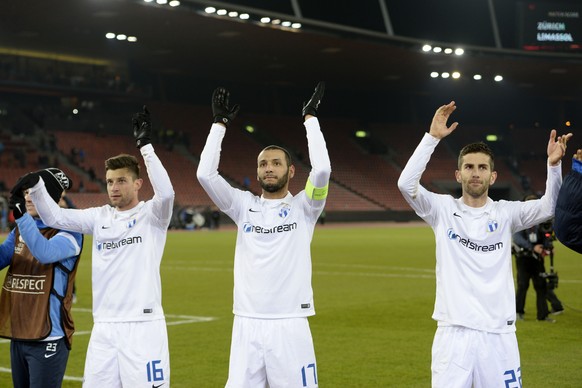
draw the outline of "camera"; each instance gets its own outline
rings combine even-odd
[[[540,273],[541,277],[546,279],[547,283],[547,289],[552,290],[556,288],[558,288],[558,284],[559,280],[557,272],[553,272],[547,273]]]
[[[544,250],[550,258],[550,272],[539,273],[541,277],[547,279],[547,289],[552,290],[558,287],[558,282],[559,280],[557,272],[554,272],[553,266],[554,250],[554,245],[553,243],[556,239],[555,233],[553,227],[553,220],[549,220],[539,225],[538,234],[539,232],[538,238],[541,242]]]
[[[542,243],[543,246],[546,251],[550,251],[553,255],[554,244],[553,243],[556,239],[555,233],[553,227],[553,221],[549,220],[539,225],[538,231],[539,235],[538,237]]]

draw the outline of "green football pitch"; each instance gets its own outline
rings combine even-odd
[[[310,318],[317,359],[318,379],[321,387],[430,387],[430,351],[436,324],[431,318],[435,292],[434,265],[434,236],[430,228],[422,224],[360,224],[337,226],[333,225],[317,226],[312,244],[313,282],[317,315]],[[168,325],[171,361],[171,383],[173,387],[223,387],[227,377],[232,318],[233,255],[236,233],[232,228],[218,231],[169,232],[162,264],[163,303]],[[527,387],[581,387],[582,380],[582,257],[556,242],[555,267],[561,277],[557,293],[565,305],[565,313],[556,317],[556,324],[537,322],[535,318],[535,295],[531,286],[528,294],[525,321],[518,321],[517,335],[520,346],[523,385]],[[77,283],[78,299],[73,312],[77,329],[63,387],[80,387],[87,344],[92,325],[90,276],[91,270],[91,240],[88,236],[79,269]],[[9,341],[0,340],[0,387],[11,387],[9,352]]]

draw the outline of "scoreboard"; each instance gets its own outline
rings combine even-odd
[[[518,41],[521,48],[530,51],[545,51],[582,52],[582,0],[579,4],[560,4],[545,2],[526,2],[518,3],[518,11],[517,9],[519,32]]]

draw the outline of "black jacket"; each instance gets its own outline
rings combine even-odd
[[[565,178],[561,187],[557,201],[555,214],[554,227],[555,233],[559,241],[571,249],[582,254],[582,175],[573,169]]]

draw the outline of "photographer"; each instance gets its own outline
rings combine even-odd
[[[553,260],[553,243],[554,235],[551,221],[544,223],[516,233],[513,236],[514,253],[516,258],[517,277],[516,308],[518,320],[524,320],[526,295],[531,278],[536,294],[537,320],[552,323],[556,322],[549,315],[547,300],[551,301],[552,309],[552,314],[558,315],[563,311],[563,307],[553,290],[557,285],[557,274],[553,273],[553,269],[548,275],[545,270],[544,257],[549,255]],[[524,200],[538,199],[535,195],[529,195]]]

